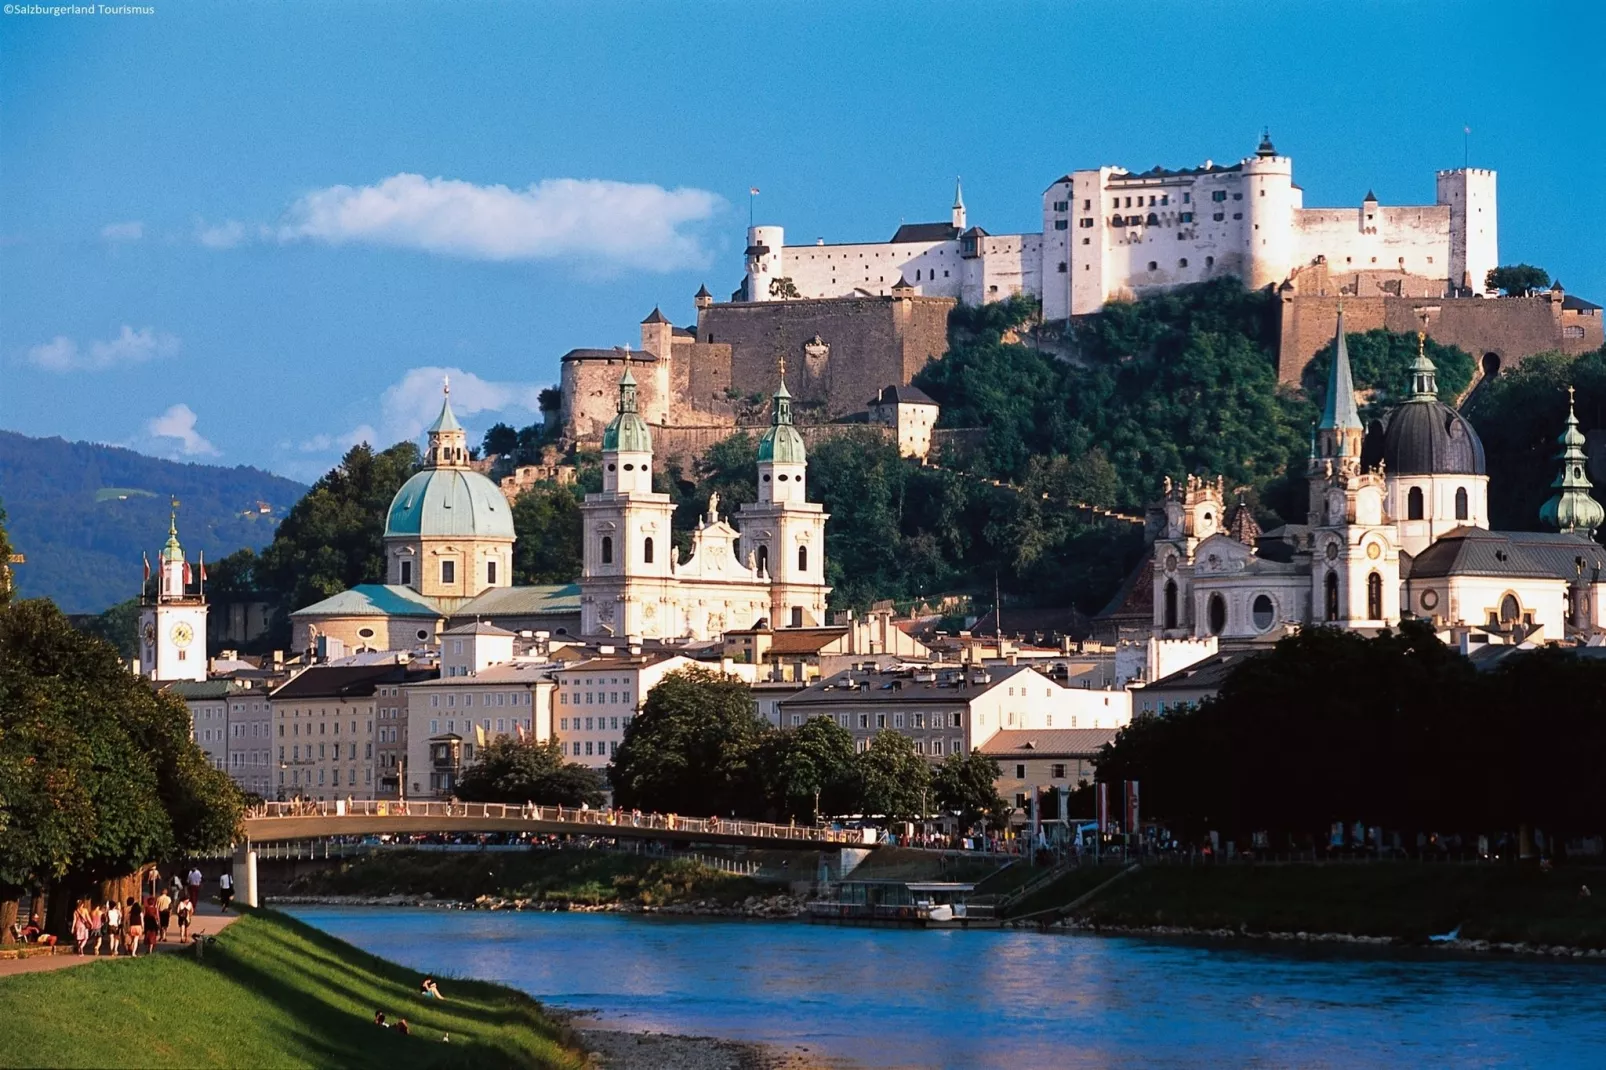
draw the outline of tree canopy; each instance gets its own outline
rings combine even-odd
[[[766,800],[777,817],[814,819],[817,815],[850,813],[858,811],[859,787],[853,735],[830,717],[811,717],[799,726],[769,731],[761,737],[757,765]]]
[[[579,577],[582,567],[583,520],[580,510],[580,496],[575,487],[543,484],[526,489],[514,501],[511,512],[516,538],[513,563],[513,583],[521,585],[565,584],[573,582]]]
[[[1375,329],[1362,333],[1346,332],[1346,346],[1357,388],[1367,394],[1361,408],[1363,420],[1376,418],[1412,396],[1412,367],[1418,352],[1418,340],[1414,335]],[[1458,347],[1442,345],[1429,338],[1423,341],[1423,352],[1435,366],[1439,400],[1453,407],[1471,382],[1474,371],[1474,359]],[[1324,405],[1328,378],[1336,346],[1330,341],[1308,363],[1302,373],[1303,388],[1317,410]]]
[[[932,766],[925,758],[915,752],[912,739],[894,729],[885,729],[876,733],[858,760],[862,811],[894,821],[916,819],[931,811],[936,800],[931,794]]]
[[[469,767],[457,781],[456,794],[465,801],[539,804],[577,807],[583,804],[597,807],[603,800],[603,780],[596,771],[576,763],[565,762],[556,741],[541,742],[502,737],[485,744],[479,751],[476,763]]]
[[[1499,291],[1511,296],[1526,296],[1537,290],[1543,290],[1550,286],[1551,281],[1547,271],[1541,268],[1526,264],[1493,267],[1486,274],[1485,282],[1486,288]]]
[[[997,793],[996,782],[1001,775],[998,761],[973,749],[969,754],[951,754],[936,768],[933,778],[936,801],[942,810],[957,815],[962,828],[969,829],[984,819],[1006,812],[1007,802]]]

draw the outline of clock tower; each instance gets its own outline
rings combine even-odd
[[[207,676],[206,635],[207,606],[199,586],[191,593],[192,571],[176,535],[176,501],[167,542],[160,554],[158,586],[154,600],[142,593],[139,629],[140,669],[143,675],[156,682],[205,681]]]

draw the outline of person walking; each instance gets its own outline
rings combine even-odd
[[[159,917],[157,905],[157,900],[155,896],[147,896],[143,905],[144,931],[146,950],[153,953],[160,935]]]
[[[164,943],[167,939],[171,921],[172,897],[164,886],[156,900],[156,906],[160,930],[160,940]]]
[[[101,904],[90,902],[89,907],[89,913],[90,935],[89,944],[96,956],[100,955],[104,929],[104,912]]]
[[[233,879],[230,870],[224,870],[219,879],[220,889],[220,900],[223,912],[227,913],[234,895]]]
[[[123,919],[121,910],[115,900],[107,900],[106,907],[104,928],[108,950],[108,954],[114,957],[120,954],[122,936],[121,932]]]
[[[175,911],[177,919],[180,943],[188,943],[190,939],[190,930],[194,909],[193,905],[187,897],[179,900]]]
[[[192,867],[187,878],[187,893],[193,908],[198,906],[203,876],[197,865]]]
[[[125,924],[126,943],[130,957],[137,957],[144,930],[142,909],[137,899],[129,896],[126,903]]]
[[[71,926],[76,952],[80,956],[84,955],[90,938],[90,908],[87,900],[78,903],[74,911]]]

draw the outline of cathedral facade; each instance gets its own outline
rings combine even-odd
[[[681,560],[671,541],[672,498],[652,489],[654,459],[651,433],[638,408],[637,385],[628,367],[620,380],[616,415],[603,434],[603,489],[583,501],[583,565],[581,581],[581,634],[649,639],[718,639],[725,631],[754,628],[761,620],[773,627],[817,627],[825,624],[827,587],[824,581],[824,509],[806,498],[807,457],[802,438],[792,422],[791,400],[783,379],[773,398],[772,423],[759,442],[757,502],[742,506],[733,523],[720,515],[717,494],[694,531],[689,555]]]
[[[1557,458],[1561,471],[1540,516],[1555,532],[1494,532],[1488,525],[1488,483],[1483,446],[1468,420],[1438,399],[1434,365],[1418,350],[1411,397],[1367,429],[1359,418],[1341,311],[1325,406],[1308,463],[1309,506],[1305,522],[1262,532],[1244,503],[1228,507],[1224,482],[1191,476],[1178,486],[1168,481],[1155,515],[1153,635],[1163,639],[1216,637],[1224,643],[1252,644],[1275,641],[1294,627],[1319,625],[1375,632],[1415,617],[1442,627],[1479,627],[1516,639],[1583,641],[1606,633],[1606,548],[1590,539],[1606,512],[1592,497],[1584,471],[1583,440],[1571,407]]]

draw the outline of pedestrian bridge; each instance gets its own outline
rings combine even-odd
[[[253,844],[329,837],[453,832],[468,833],[513,833],[586,835],[599,837],[776,847],[852,846],[870,848],[877,846],[874,830],[848,830],[606,809],[583,809],[525,804],[422,802],[337,800],[327,801],[270,802],[248,809],[243,822],[245,839]]]

